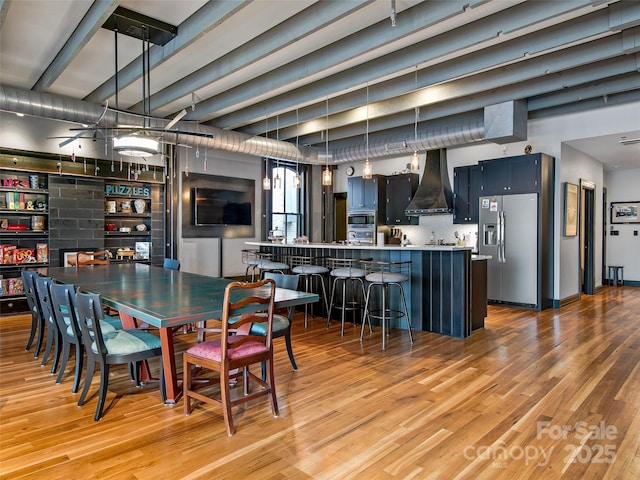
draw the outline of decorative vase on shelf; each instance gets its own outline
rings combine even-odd
[[[133,203],[134,203],[134,206],[136,213],[140,214],[145,212],[146,208],[146,203],[144,200],[140,199],[136,199]]]

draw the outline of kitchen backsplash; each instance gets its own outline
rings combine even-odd
[[[434,232],[436,241],[441,238],[445,243],[457,243],[455,232],[458,232],[458,237],[462,239],[464,235],[466,245],[477,250],[477,225],[473,224],[469,225],[466,224],[454,225],[452,215],[421,216],[419,225],[413,226],[406,225],[401,227],[403,234],[407,235],[407,238],[411,244],[425,244],[430,243],[432,232]]]

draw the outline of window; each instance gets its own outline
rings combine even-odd
[[[304,221],[306,211],[305,192],[305,178],[306,170],[305,166],[299,165],[298,170],[302,178],[302,188],[296,188],[294,183],[296,172],[296,165],[285,165],[281,163],[276,166],[272,166],[271,172],[272,186],[268,196],[270,203],[270,220],[268,230],[278,230],[283,233],[286,243],[293,243],[294,238],[306,234],[307,226]],[[281,187],[276,189],[276,177],[280,177]]]

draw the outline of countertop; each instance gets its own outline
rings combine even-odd
[[[437,251],[472,250],[472,247],[452,245],[408,245],[404,247],[396,244],[391,244],[382,246],[376,245],[348,245],[328,243],[289,244],[284,244],[268,242],[256,242],[250,241],[245,243],[252,246],[279,247],[314,248],[328,248],[356,250],[370,250],[374,249],[397,250],[409,249],[420,250]]]

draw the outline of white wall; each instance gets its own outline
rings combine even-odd
[[[640,224],[610,224],[610,213],[606,212],[605,217],[607,225],[606,229],[607,233],[612,229],[619,231],[619,236],[606,236],[606,264],[624,266],[624,279],[640,282]],[[640,168],[630,170],[615,170],[606,172],[604,178],[607,195],[608,208],[611,202],[640,202]],[[638,232],[638,236],[634,236],[634,232]]]
[[[579,186],[582,179],[592,181],[596,184],[595,197],[595,225],[596,229],[594,250],[595,258],[595,270],[594,274],[596,287],[602,286],[602,252],[603,218],[602,199],[604,183],[602,164],[596,160],[566,144],[562,144],[561,149],[560,182],[556,182],[559,188],[556,194],[556,220],[556,224],[559,253],[555,263],[559,268],[559,299],[563,299],[580,293],[580,241],[579,236],[571,237],[562,236],[564,204],[562,189],[562,183],[569,182]]]

